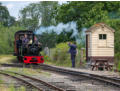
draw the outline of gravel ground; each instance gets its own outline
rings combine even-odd
[[[87,79],[83,77],[78,77],[67,75],[68,76],[60,74],[51,72],[48,74],[50,74],[49,76],[41,74],[42,75],[35,75],[32,77],[36,77],[40,79],[51,83],[55,85],[59,86],[63,88],[66,88],[66,90],[70,90],[83,91],[120,91],[120,89],[105,85],[106,84],[102,84],[93,80]]]
[[[27,84],[22,83],[22,82],[7,76],[1,75],[0,76],[1,77],[0,80],[1,78],[3,82],[1,83],[0,84],[0,91],[34,91],[33,87],[32,89],[30,85],[29,87]],[[36,89],[36,91],[37,91],[37,90]]]
[[[39,91],[26,84],[11,77],[10,77],[0,74],[0,91]],[[5,68],[7,67],[0,67],[0,69],[5,70],[5,69],[9,69],[12,67]]]
[[[74,68],[66,67],[61,67],[59,68],[69,69],[70,70],[84,72],[94,74],[101,75],[109,77],[116,77],[120,78],[120,73],[112,71],[92,71],[92,70],[88,68],[89,69],[85,68],[87,69],[83,68],[85,69],[78,68]],[[52,66],[53,66],[53,65],[52,64]],[[57,67],[58,67],[58,66],[57,65]]]
[[[69,75],[65,75],[46,71],[42,70],[38,69],[40,70],[31,69],[33,71],[30,72],[28,72],[32,74],[30,75],[36,78],[38,78],[45,81],[57,86],[58,86],[67,90],[84,91],[120,91],[120,89],[112,87],[113,86],[108,86],[104,84],[102,84],[93,80],[88,79],[83,77],[77,77]],[[7,79],[4,75],[3,78],[4,82],[11,84],[18,84],[14,86],[18,87],[22,85],[24,84],[20,82],[13,79],[9,79],[9,81],[7,76]],[[33,90],[28,86],[24,86],[28,88],[27,89],[26,91],[35,91]],[[1,67],[1,69],[9,69],[12,67],[6,68],[8,67],[3,68],[5,67]],[[22,68],[19,68],[19,72],[25,73],[21,71],[23,71]],[[29,70],[27,71],[30,71],[30,68]],[[35,71],[37,72],[34,72]]]

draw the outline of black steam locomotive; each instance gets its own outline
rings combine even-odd
[[[34,31],[22,30],[15,33],[14,50],[15,51],[14,55],[17,56],[17,57],[20,62],[29,63],[43,63],[44,61],[43,56],[41,56],[40,51],[42,51],[42,46],[37,39],[34,33],[32,32]]]

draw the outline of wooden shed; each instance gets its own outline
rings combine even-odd
[[[114,32],[116,31],[107,25],[103,23],[98,23],[94,25],[87,30],[86,31],[86,60],[88,61],[92,61],[92,62],[96,60],[107,60],[109,62],[113,62],[114,60]]]

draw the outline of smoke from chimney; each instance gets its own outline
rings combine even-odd
[[[43,34],[41,33],[46,32],[51,33],[53,31],[57,33],[57,34],[61,34],[59,33],[63,32],[63,30],[67,32],[71,32],[69,31],[73,30],[73,32],[71,36],[71,37],[75,37],[76,38],[76,42],[79,43],[83,41],[85,39],[83,39],[85,34],[84,33],[84,29],[81,30],[83,30],[82,33],[79,33],[78,31],[76,22],[73,21],[71,22],[66,23],[68,24],[60,23],[56,26],[52,26],[54,25],[46,27],[42,26],[34,32],[36,33],[34,34]]]

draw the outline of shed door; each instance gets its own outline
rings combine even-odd
[[[86,35],[86,61],[88,61],[88,35]]]

